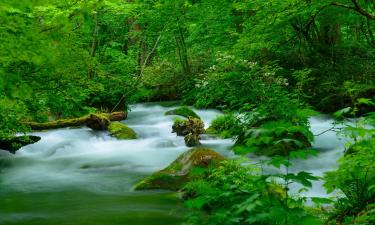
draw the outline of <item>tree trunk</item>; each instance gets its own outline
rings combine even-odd
[[[177,53],[179,57],[180,65],[181,63],[183,73],[186,75],[190,74],[191,72],[190,65],[189,63],[187,50],[184,35],[181,26],[179,25],[179,21],[177,18],[177,22],[178,26],[176,31],[175,32],[175,37],[177,49]]]
[[[93,33],[93,41],[92,39],[90,54],[92,58],[94,58],[96,54],[99,43],[99,37],[98,39],[100,27],[99,25],[98,16],[98,12],[95,12],[94,18],[95,24],[94,30]],[[93,78],[95,74],[95,70],[93,65],[90,65],[89,72],[88,71],[88,76],[91,80]]]

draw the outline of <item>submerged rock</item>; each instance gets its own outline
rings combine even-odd
[[[113,122],[109,124],[108,129],[109,133],[113,136],[119,139],[123,140],[132,139],[136,139],[137,137],[137,135],[135,131],[130,128],[125,124],[120,122]]]
[[[25,136],[22,136],[14,137],[3,139],[0,140],[0,149],[6,150],[14,154],[16,151],[23,147],[27,145],[33,144],[41,140],[41,137],[37,136],[29,135]]]
[[[179,157],[166,168],[151,175],[135,185],[134,189],[137,190],[163,189],[174,190],[178,190],[182,188],[186,183],[194,179],[198,179],[203,178],[207,176],[207,169],[212,166],[217,166],[221,161],[225,160],[225,158],[213,150],[208,148],[194,148],[179,156]]]
[[[200,119],[200,118],[194,111],[189,108],[185,106],[183,106],[176,109],[167,111],[165,114],[166,115],[178,115],[187,118],[193,118]]]

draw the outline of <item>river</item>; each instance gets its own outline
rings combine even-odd
[[[167,191],[133,191],[132,186],[140,180],[154,172],[165,167],[189,148],[185,146],[183,138],[171,133],[171,127],[175,116],[164,116],[164,112],[172,108],[153,104],[138,104],[132,106],[126,123],[137,132],[139,138],[135,140],[117,140],[111,137],[105,132],[93,131],[87,128],[69,129],[59,129],[46,132],[37,132],[32,134],[42,137],[41,141],[35,144],[24,147],[13,155],[0,150],[0,225],[118,225],[176,225],[182,223],[186,210],[175,194]],[[320,176],[326,171],[331,170],[337,167],[336,161],[343,153],[344,140],[340,140],[334,132],[328,132],[316,138],[313,146],[321,152],[318,157],[296,162],[293,171],[304,170]],[[234,156],[230,149],[234,141],[227,139],[204,139],[201,143],[228,157]],[[327,129],[331,126],[332,121],[322,117],[311,118],[311,125],[313,133],[319,133]],[[221,113],[215,110],[195,110],[207,125]],[[314,182],[313,189],[304,194],[308,196],[327,196],[320,182]]]

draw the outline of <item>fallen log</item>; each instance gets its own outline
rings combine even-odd
[[[106,130],[108,126],[111,121],[119,121],[123,120],[127,118],[127,112],[115,112],[111,113],[100,113],[90,114],[82,117],[69,119],[62,119],[44,123],[32,122],[23,122],[23,124],[27,125],[33,130],[44,130],[62,128],[68,127],[87,126],[94,130]]]

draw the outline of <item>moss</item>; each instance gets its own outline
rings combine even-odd
[[[109,133],[113,136],[117,138],[122,140],[131,139],[136,139],[137,137],[137,135],[135,131],[130,128],[125,124],[120,122],[113,122],[109,124],[108,129]]]
[[[91,114],[85,122],[88,127],[94,130],[107,130],[110,123],[109,115],[108,114],[100,113],[98,114]]]
[[[175,120],[175,121],[172,127],[172,132],[177,134],[179,136],[185,136],[189,134],[193,134],[198,136],[203,133],[204,133],[204,124],[202,120],[194,118],[190,118],[187,120],[183,120],[179,119]]]
[[[0,139],[0,149],[6,150],[14,154],[16,151],[23,147],[27,145],[33,144],[39,141],[41,138],[37,136],[27,135],[29,136],[21,136],[8,138],[4,139]]]
[[[195,135],[195,134],[190,133],[186,135],[184,139],[186,146],[191,147],[197,146],[201,144],[200,142],[200,138],[199,135]]]
[[[106,128],[106,127],[109,123],[109,121],[118,121],[126,119],[128,113],[124,112],[114,112],[112,113],[98,113],[92,114],[77,118],[66,119],[62,119],[44,123],[32,122],[24,122],[25,125],[29,126],[34,130],[44,130],[61,128],[70,127],[84,126],[87,125],[90,127],[97,128]]]
[[[176,109],[172,110],[166,112],[165,115],[178,115],[187,118],[191,117],[193,118],[200,119],[200,117],[192,110],[186,106],[183,106]]]
[[[173,162],[169,166],[162,170],[155,173],[141,181],[133,187],[136,190],[160,189],[177,190],[182,188],[185,184],[192,180],[201,179],[207,176],[208,168],[217,165],[226,158],[217,153],[213,150],[208,148],[195,148],[186,152],[181,155]]]

